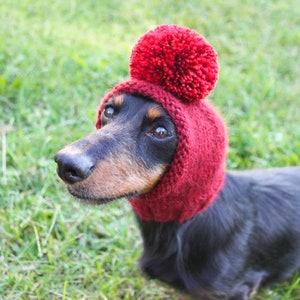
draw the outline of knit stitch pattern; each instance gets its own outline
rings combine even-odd
[[[162,25],[150,31],[141,37],[133,49],[130,60],[130,78],[144,80],[155,84],[170,92],[178,98],[184,101],[198,101],[206,97],[215,86],[218,76],[218,71],[217,54],[211,45],[201,36],[196,32],[187,28],[181,27],[174,25]]]

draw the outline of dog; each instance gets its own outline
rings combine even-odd
[[[246,300],[251,298],[260,287],[289,278],[300,266],[300,167],[287,167],[262,170],[226,171],[224,183],[216,198],[208,208],[183,222],[159,222],[152,220],[146,220],[135,214],[143,241],[143,253],[139,261],[141,269],[151,278],[157,279],[197,299],[212,300]],[[178,138],[176,128],[168,112],[159,104],[145,97],[123,94],[111,97],[106,103],[99,118],[101,128],[65,147],[56,154],[57,172],[73,196],[81,201],[92,204],[103,204],[119,198],[134,197],[148,193],[159,183],[171,164],[178,146]]]

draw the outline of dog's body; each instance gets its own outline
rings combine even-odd
[[[227,172],[224,186],[212,205],[205,211],[196,215],[182,223],[146,221],[137,216],[144,243],[144,251],[140,261],[141,268],[152,278],[157,278],[193,296],[197,299],[248,300],[261,285],[288,278],[292,273],[300,267],[300,167],[291,167],[257,171]],[[56,157],[59,175],[67,184],[69,191],[76,197],[90,203],[101,204],[120,197],[145,194],[155,186],[166,171],[173,158],[177,145],[176,129],[167,113],[158,105],[149,100],[126,95],[122,95],[109,100],[101,118],[101,129],[70,145],[59,152]]]
[[[300,167],[259,171],[227,172],[226,181],[223,189],[213,205],[204,212],[195,216],[183,224],[173,223],[157,223],[138,220],[144,241],[144,252],[140,262],[142,269],[152,277],[157,278],[168,283],[193,295],[198,299],[229,299],[244,300],[254,293],[260,285],[288,278],[300,265],[300,201],[299,197]]]

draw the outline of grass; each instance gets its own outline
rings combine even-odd
[[[129,57],[132,45],[147,30],[161,23],[175,23],[193,28],[205,36],[218,51],[221,68],[219,83],[210,97],[227,121],[231,140],[227,167],[236,169],[294,165],[300,165],[300,54],[300,23],[297,0],[277,1],[248,0],[244,1],[233,0],[229,1],[189,0],[184,2],[167,0],[154,0],[143,3],[136,0],[88,1],[70,0],[63,1],[1,0],[0,5],[0,123],[13,125],[16,130],[7,134],[7,183],[0,177],[0,299],[175,299],[179,297],[174,291],[156,282],[145,280],[140,274],[135,262],[141,251],[141,242],[129,205],[123,201],[100,207],[86,207],[74,202],[64,190],[55,173],[54,154],[64,145],[84,135],[94,128],[95,113],[99,100],[111,86],[127,78]],[[256,299],[278,300],[296,300],[300,298],[300,279],[298,273],[291,280],[260,292]]]

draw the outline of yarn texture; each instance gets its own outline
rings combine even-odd
[[[178,139],[178,146],[173,160],[167,171],[153,190],[137,197],[128,200],[139,217],[145,220],[153,220],[157,222],[165,222],[176,221],[181,223],[208,208],[217,196],[223,185],[224,181],[227,140],[226,128],[222,119],[216,110],[205,98],[215,86],[218,76],[218,70],[217,55],[213,48],[196,32],[187,28],[174,25],[162,25],[144,35],[137,43],[133,49],[130,61],[130,80],[121,83],[116,86],[105,96],[99,109],[96,127],[101,128],[100,117],[106,102],[113,97],[120,94],[129,94],[149,98],[158,103],[168,112],[175,125]]]
[[[192,30],[174,25],[162,25],[142,36],[135,46],[132,51],[130,62],[130,78],[144,80],[158,85],[184,101],[198,101],[206,97],[215,86],[218,76],[217,52],[196,32]]]

